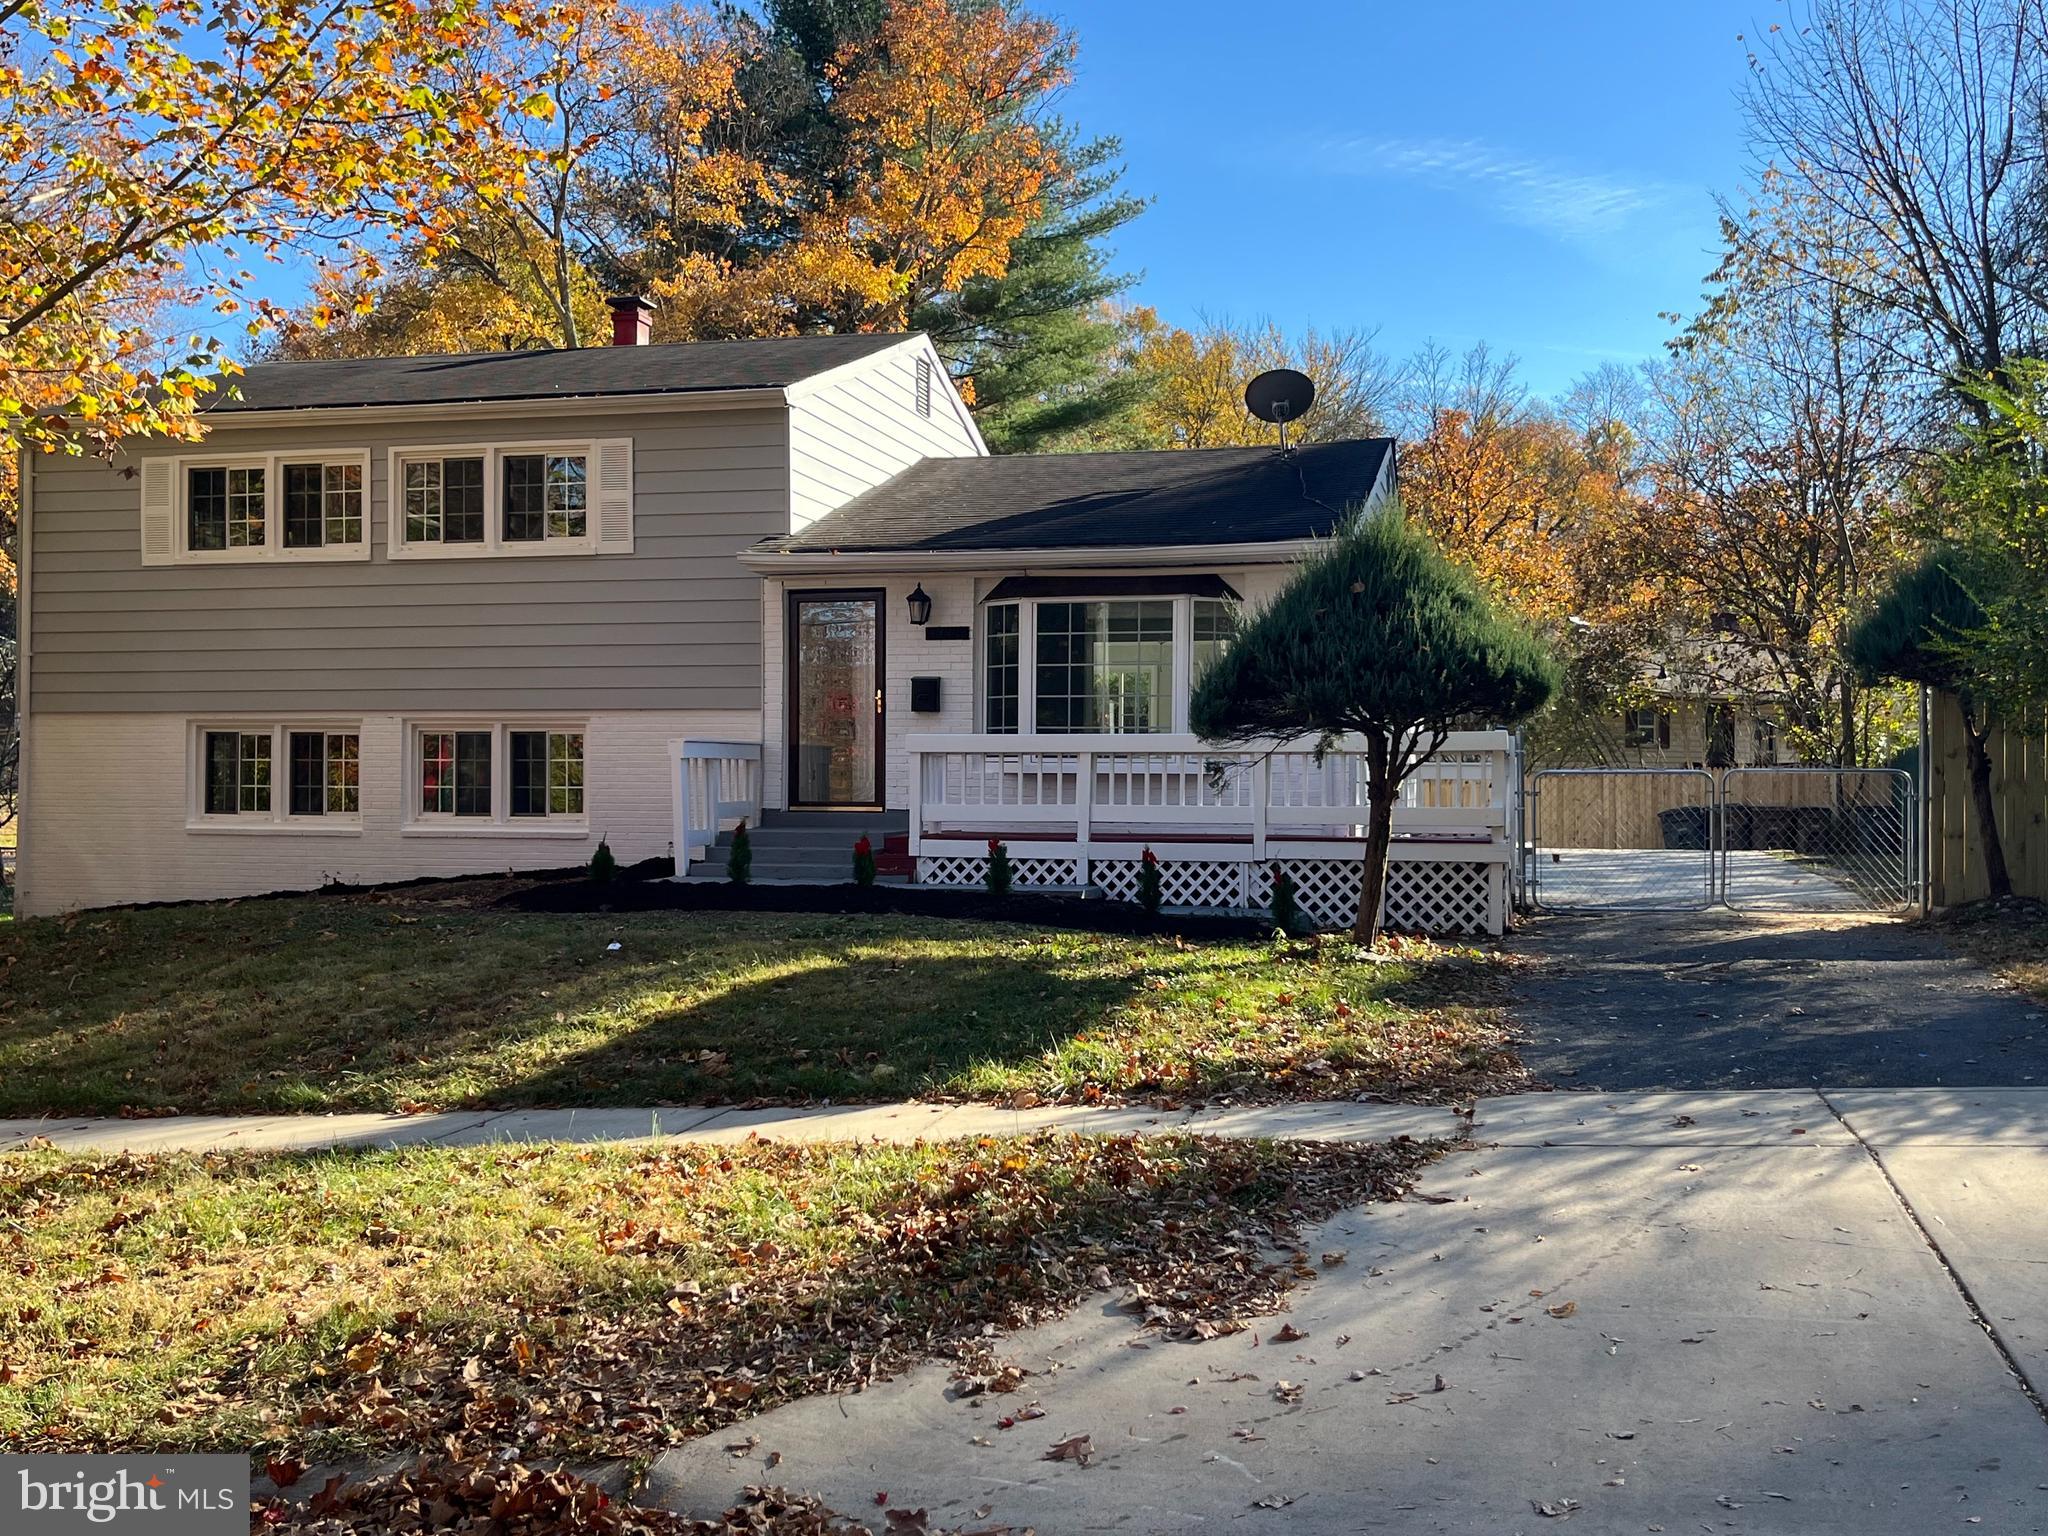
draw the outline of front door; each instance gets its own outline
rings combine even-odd
[[[882,591],[791,592],[787,633],[791,807],[881,807],[883,797],[882,765],[883,717]]]

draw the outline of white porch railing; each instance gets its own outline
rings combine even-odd
[[[1352,842],[1364,835],[1368,804],[1366,765],[1357,743],[1340,743],[1319,758],[1309,742],[1216,747],[1189,736],[1121,736],[911,735],[906,742],[911,760],[911,854],[920,854],[926,841],[994,837],[1078,845],[1082,858],[1096,842],[1126,843],[1145,836],[1242,846],[1241,858],[1265,859],[1274,841]],[[1506,732],[1458,732],[1407,781],[1395,819],[1395,835],[1506,844],[1511,800],[1512,737]]]
[[[741,819],[759,820],[762,788],[762,746],[758,743],[679,741],[671,743],[676,861],[679,874],[713,845],[721,832]]]

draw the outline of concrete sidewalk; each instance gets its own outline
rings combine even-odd
[[[371,1148],[429,1144],[457,1146],[539,1141],[620,1141],[672,1138],[720,1144],[755,1136],[781,1140],[916,1140],[1062,1129],[1106,1134],[1186,1130],[1211,1134],[1378,1141],[1398,1135],[1457,1136],[1464,1122],[1452,1109],[1423,1105],[1317,1102],[1188,1111],[1052,1106],[1013,1110],[991,1105],[902,1103],[801,1109],[617,1108],[485,1111],[418,1114],[179,1116],[153,1119],[61,1118],[0,1120],[0,1153],[39,1137],[65,1150],[144,1153],[195,1150],[303,1151],[324,1148]]]
[[[2012,1364],[2048,1385],[2048,1246],[2035,1215],[2048,1179],[2048,1091],[1871,1091],[1531,1096],[1482,1103],[1474,1146],[1433,1166],[1417,1200],[1346,1213],[1306,1238],[1307,1252],[1347,1255],[1299,1292],[1289,1321],[1304,1336],[1277,1341],[1278,1318],[1208,1344],[1174,1344],[1141,1332],[1114,1296],[1097,1296],[1068,1318],[1000,1342],[1000,1352],[1033,1372],[1021,1394],[953,1399],[944,1368],[926,1367],[858,1395],[803,1401],[748,1422],[759,1449],[736,1459],[724,1434],[665,1455],[654,1466],[653,1495],[676,1508],[720,1509],[778,1453],[775,1478],[845,1508],[928,1507],[934,1523],[1156,1533],[1219,1529],[1495,1533],[1575,1530],[1924,1536],[1932,1531],[2048,1531],[2048,1423]],[[1089,1464],[1044,1459],[1048,1446],[1089,1435]]]

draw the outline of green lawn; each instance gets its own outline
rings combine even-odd
[[[1517,1067],[1498,1002],[1505,960],[1490,952],[1409,942],[1361,959],[1349,944],[1195,943],[905,917],[695,913],[566,916],[497,910],[464,885],[397,893],[265,900],[37,920],[0,929],[0,1115],[134,1111],[406,1110],[458,1106],[943,1097],[1084,1102],[1118,1098],[1456,1096],[1510,1080]]]
[[[582,1147],[86,1159],[33,1150],[0,1157],[0,1248],[6,1252],[6,1304],[0,1307],[0,1442],[17,1451],[252,1451],[288,1482],[297,1463],[417,1446],[452,1456],[509,1447],[521,1458],[634,1459],[805,1393],[847,1387],[932,1353],[1027,1403],[1032,1384],[1006,1375],[983,1335],[1058,1315],[1092,1287],[1145,1284],[1159,1337],[1213,1334],[1285,1305],[1285,1292],[1316,1269],[1305,1257],[1280,1258],[1304,1222],[1399,1192],[1440,1147],[1043,1135],[908,1146]]]

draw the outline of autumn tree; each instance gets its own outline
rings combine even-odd
[[[513,0],[487,13],[453,0],[89,0],[55,9],[34,0],[12,0],[3,10],[5,67],[0,69],[0,404],[0,447],[104,448],[130,432],[194,433],[193,410],[221,359],[214,344],[198,341],[164,354],[158,333],[132,317],[137,293],[210,307],[261,331],[271,312],[249,294],[248,262],[429,221],[451,160],[500,163],[497,126],[508,86],[489,72],[472,73],[458,102],[445,89],[451,68],[521,16]]]
[[[1268,445],[1276,441],[1273,427],[1249,415],[1243,400],[1249,379],[1272,368],[1293,368],[1311,377],[1317,390],[1314,406],[1290,432],[1296,442],[1322,442],[1386,434],[1397,374],[1375,347],[1373,332],[1352,329],[1324,332],[1312,327],[1292,337],[1271,320],[1251,323],[1204,319],[1191,329],[1163,324],[1151,310],[1139,310],[1130,315],[1129,371],[1145,394],[1135,414],[1135,430],[1143,446],[1185,448]]]
[[[654,282],[669,335],[737,335],[816,330],[853,331],[900,330],[931,300],[1007,270],[1014,243],[1046,212],[1047,183],[1063,172],[1058,133],[1044,112],[1045,100],[1067,80],[1073,42],[1057,26],[997,3],[954,10],[945,0],[889,0],[872,35],[846,41],[823,68],[822,89],[833,132],[819,136],[833,159],[782,179],[791,236],[754,257],[711,265],[699,263]]]
[[[1915,364],[1928,363],[1941,382],[1984,379],[2003,386],[2009,357],[2037,349],[2048,310],[2041,104],[2048,96],[2048,7],[2043,0],[1800,0],[1754,49],[1746,106],[1754,148],[1767,168],[1753,208],[1730,210],[1733,230],[1755,259],[1778,266],[1787,281],[1839,290],[1867,342]]]
[[[1905,557],[1907,481],[1914,443],[1909,369],[1847,286],[1789,281],[1775,258],[1748,246],[1731,229],[1731,246],[1708,306],[1678,341],[1669,364],[1655,373],[1658,420],[1638,549],[1682,635],[1670,658],[1696,693],[1760,694],[1781,700],[1784,726],[1801,757],[1849,766],[1886,755],[1895,742],[1864,739],[1898,708],[1894,690],[1866,694],[1841,646],[1843,626]],[[1821,249],[1821,230],[1809,225],[1808,249]]]

